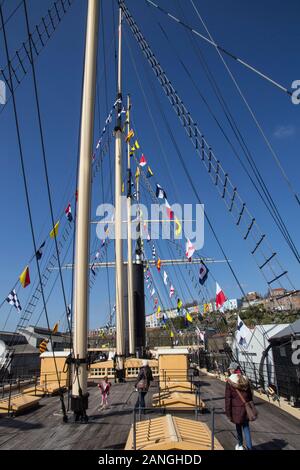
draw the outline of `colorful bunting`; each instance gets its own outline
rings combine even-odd
[[[52,334],[56,334],[58,331],[59,326],[59,322],[57,322],[54,326],[52,330]]]
[[[156,184],[156,197],[160,199],[167,199],[167,197],[166,193],[162,187],[158,184]]]
[[[158,271],[160,272],[161,268],[161,261],[162,260],[158,259],[157,264],[156,266]]]
[[[36,255],[37,260],[40,260],[42,257],[43,253],[42,251],[44,247],[46,242],[44,241],[37,251],[35,255]]]
[[[148,178],[152,178],[150,177],[154,176],[154,174],[149,165],[148,167],[146,177]]]
[[[23,288],[26,288],[29,284],[30,286],[30,279],[29,268],[27,265],[26,267],[19,277],[20,281],[21,284]]]
[[[70,202],[65,210],[65,213],[67,218],[69,222],[72,222],[73,218],[71,211],[71,205]]]
[[[163,275],[164,277],[164,283],[167,287],[168,281],[168,276],[165,270]]]

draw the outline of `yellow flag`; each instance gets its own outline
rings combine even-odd
[[[30,283],[29,267],[27,265],[26,267],[19,277],[20,281],[21,284],[23,288],[26,288]]]
[[[159,314],[161,311],[161,307],[159,306],[158,305],[157,313]]]
[[[140,170],[138,166],[135,174],[135,178],[138,179],[140,176]]]
[[[170,333],[170,337],[173,338],[174,336],[174,334],[172,330]]]
[[[208,313],[210,310],[210,305],[207,303],[205,303],[203,307],[204,309],[204,313]]]
[[[132,130],[131,129],[125,139],[126,142],[130,142],[128,141],[132,140],[130,139],[134,137],[134,131]]]
[[[122,193],[124,193],[125,189],[125,185],[123,181],[122,183]]]
[[[175,215],[175,223],[176,227],[175,232],[176,236],[180,236],[182,229],[181,225],[179,221]]]
[[[187,312],[186,317],[187,321],[192,322],[193,322],[193,320],[192,316],[188,313]]]
[[[136,150],[140,149],[140,146],[137,140],[135,142],[135,147],[134,145],[135,149],[138,149]]]
[[[53,230],[50,233],[50,237],[53,238],[57,237],[59,225],[61,223],[58,221],[55,226]]]
[[[52,334],[56,334],[58,332],[59,322],[57,322],[54,326],[52,330]]]

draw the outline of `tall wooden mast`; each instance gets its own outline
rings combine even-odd
[[[76,228],[75,267],[75,284],[73,304],[74,308],[75,329],[74,336],[73,380],[71,405],[77,419],[86,417],[85,411],[88,407],[87,378],[87,347],[88,325],[88,300],[89,262],[91,187],[91,171],[93,138],[97,59],[99,12],[100,0],[88,0],[87,27],[86,36],[84,76],[82,103],[82,112],[80,142],[80,155],[78,181],[78,194]]]

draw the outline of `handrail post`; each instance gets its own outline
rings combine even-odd
[[[136,410],[134,407],[133,412],[133,450],[136,450]]]
[[[211,450],[214,450],[214,440],[215,428],[214,430],[215,422],[215,409],[216,408],[212,407],[212,415],[211,432]]]
[[[11,378],[10,380],[9,393],[8,408],[8,416],[10,415],[11,401],[11,393],[12,389]]]
[[[138,390],[139,398],[139,421],[141,421],[141,395],[142,397],[141,392],[142,394],[141,390]]]

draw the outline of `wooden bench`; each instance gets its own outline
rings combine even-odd
[[[13,396],[9,399],[8,397],[0,400],[0,413],[6,413],[11,412],[16,414],[27,409],[32,408],[38,406],[40,398],[22,394],[18,394]]]

